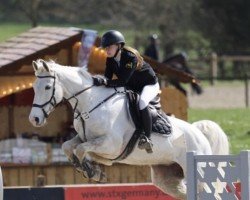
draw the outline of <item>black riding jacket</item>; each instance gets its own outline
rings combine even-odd
[[[107,82],[107,87],[125,87],[139,93],[141,93],[142,90],[144,86],[148,85],[152,85],[158,82],[158,79],[155,73],[152,68],[148,63],[144,62],[143,63],[142,67],[140,69],[136,69],[137,63],[137,59],[135,55],[131,52],[124,49],[123,49],[121,53],[121,57],[120,62],[118,61],[114,58],[107,58],[106,63],[105,77],[108,79]],[[117,79],[112,80],[113,74],[117,75]]]

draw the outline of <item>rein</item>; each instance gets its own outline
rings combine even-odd
[[[78,113],[78,115],[74,118],[78,118],[80,115],[84,115],[83,116],[85,120],[89,119],[89,114],[99,107],[100,106],[106,102],[114,96],[119,93],[125,93],[123,92],[117,91],[115,87],[114,90],[115,88],[115,92],[106,98],[102,101],[89,111],[87,112]],[[78,99],[77,102],[78,104]]]

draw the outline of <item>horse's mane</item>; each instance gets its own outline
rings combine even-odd
[[[38,66],[42,66],[42,62],[46,62],[46,63],[50,70],[57,72],[62,71],[68,71],[69,74],[72,74],[72,72],[76,72],[80,77],[88,80],[92,80],[92,76],[88,71],[88,70],[87,66],[79,67],[75,66],[71,66],[61,65],[55,62],[54,60],[44,61],[40,59],[39,58],[36,62]],[[36,76],[43,72],[45,72],[45,69],[43,67],[39,67],[37,71],[36,69],[36,73],[35,71]]]

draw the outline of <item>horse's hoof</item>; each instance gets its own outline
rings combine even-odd
[[[88,178],[92,178],[95,174],[96,173],[94,169],[93,170],[93,166],[91,162],[85,159],[82,163],[82,164],[81,168],[84,173],[84,175]]]
[[[102,172],[101,171],[100,180],[97,182],[103,183],[107,183],[108,180],[107,179],[106,173]]]
[[[107,183],[107,177],[105,173],[101,171],[95,171],[95,174],[93,178],[92,176],[92,180],[93,180],[100,183]]]
[[[82,173],[83,171],[81,167],[75,167],[75,168],[78,173]]]

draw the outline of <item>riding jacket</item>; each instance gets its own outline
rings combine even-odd
[[[105,77],[108,79],[107,82],[107,87],[125,87],[139,93],[141,93],[142,89],[147,85],[152,85],[157,83],[158,79],[156,75],[151,66],[147,63],[143,61],[143,63],[141,67],[137,68],[137,57],[131,52],[125,49],[122,49],[120,62],[114,58],[107,58],[106,63]],[[114,74],[116,75],[118,79],[111,80]]]

